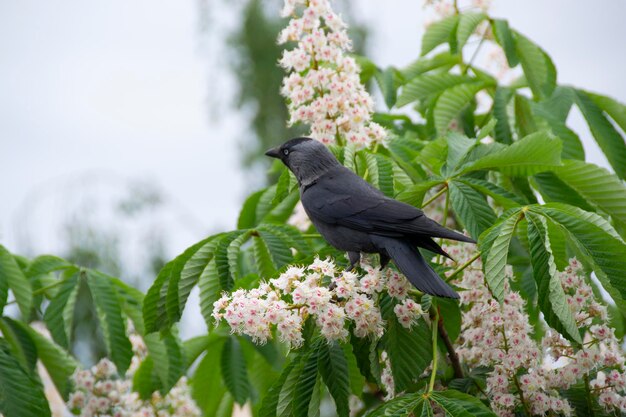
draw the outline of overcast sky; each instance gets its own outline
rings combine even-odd
[[[0,0],[0,214],[0,241],[16,250],[16,225],[26,197],[56,184],[79,179],[92,172],[106,172],[115,177],[155,182],[198,229],[171,236],[171,249],[176,254],[214,228],[233,228],[245,189],[237,157],[237,140],[244,130],[242,116],[227,108],[212,119],[206,102],[230,102],[234,89],[228,77],[216,83],[215,68],[224,65],[225,58],[219,48],[201,35],[200,1],[108,0],[104,2],[69,0]],[[588,1],[575,0],[527,1],[494,0],[493,14],[510,20],[511,25],[539,44],[552,56],[558,70],[558,81],[610,95],[626,103],[626,84],[623,71],[626,66],[626,3],[622,0]],[[405,65],[417,56],[424,23],[421,1],[367,1],[352,2],[357,14],[372,26],[371,58],[381,65]],[[215,22],[226,23],[233,15],[222,9],[231,2],[212,1]],[[40,251],[54,251],[54,236],[41,240]],[[589,134],[574,114],[571,124],[587,139]],[[606,164],[590,145],[589,158],[596,163]],[[64,200],[56,201],[54,210],[63,212]],[[46,223],[46,211],[33,220]]]

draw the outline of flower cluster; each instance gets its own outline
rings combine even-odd
[[[88,417],[198,417],[202,414],[191,398],[190,388],[184,376],[164,397],[158,391],[154,392],[149,400],[142,400],[137,393],[132,391],[132,377],[141,360],[145,358],[147,350],[143,341],[138,335],[132,334],[130,338],[133,346],[134,355],[132,359],[131,366],[123,379],[118,376],[115,365],[106,358],[101,360],[93,368],[82,370],[77,370],[72,377],[74,391],[70,394],[67,406],[72,414]]]
[[[421,306],[411,299],[406,298],[411,285],[403,276],[390,268],[382,272],[365,263],[361,263],[365,273],[361,276],[349,271],[339,271],[332,261],[317,259],[307,267],[292,266],[278,277],[250,290],[239,289],[230,294],[226,293],[214,304],[213,315],[217,322],[224,320],[234,333],[248,335],[257,343],[263,343],[272,337],[272,328],[276,328],[280,339],[294,347],[302,345],[302,325],[309,316],[313,318],[321,333],[327,340],[342,340],[348,336],[348,322],[352,322],[355,336],[360,337],[370,336],[379,337],[383,334],[383,321],[377,303],[378,295],[385,287],[389,295],[400,300],[394,310],[400,323],[409,329],[422,314]]]
[[[297,42],[297,47],[284,51],[280,64],[288,73],[284,80],[281,92],[288,100],[290,115],[289,125],[300,121],[311,126],[311,136],[327,144],[335,143],[338,139],[343,142],[350,142],[359,147],[382,141],[386,135],[385,129],[370,120],[373,109],[373,101],[361,83],[359,77],[360,69],[355,60],[344,53],[351,49],[351,43],[346,31],[346,25],[330,6],[329,0],[286,0],[282,12],[282,16],[293,16],[288,25],[280,34],[278,42],[282,44],[291,41]]]
[[[564,389],[571,387],[585,377],[590,380],[591,395],[609,412],[626,412],[626,359],[612,328],[608,324],[607,308],[596,300],[591,287],[586,281],[581,263],[575,259],[571,259],[569,264],[564,271],[558,273],[563,288],[566,294],[567,300],[578,326],[585,334],[582,346],[574,346],[555,331],[550,329],[542,341],[543,346],[554,361],[564,362],[564,366],[556,367],[546,374],[546,378],[552,386]]]
[[[463,315],[462,330],[457,353],[470,366],[486,366],[493,369],[487,380],[487,389],[492,408],[499,416],[514,416],[516,408],[523,407],[532,415],[556,414],[571,415],[571,407],[567,400],[560,397],[559,392],[589,379],[593,397],[609,411],[626,411],[626,376],[625,359],[613,330],[607,325],[607,309],[594,298],[592,288],[587,282],[580,262],[573,258],[563,272],[556,272],[578,326],[585,335],[583,346],[574,346],[553,329],[548,329],[540,343],[531,338],[532,330],[521,296],[506,286],[504,301],[502,305],[493,299],[484,283],[484,278],[479,260],[466,270],[457,285],[467,289],[460,292]],[[473,255],[466,246],[454,245],[445,249],[462,263]]]

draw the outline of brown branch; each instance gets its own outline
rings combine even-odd
[[[464,378],[464,374],[461,366],[459,358],[455,350],[452,342],[444,326],[443,319],[440,315],[438,322],[438,329],[440,337],[441,337],[448,352],[448,357],[450,361],[453,368],[455,378]]]

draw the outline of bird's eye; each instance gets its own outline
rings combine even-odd
[[[283,151],[284,155],[288,155],[289,154],[289,150],[288,149],[284,149]]]

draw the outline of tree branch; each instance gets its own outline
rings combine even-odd
[[[448,352],[448,357],[450,361],[453,368],[455,378],[463,378],[464,374],[461,366],[459,358],[454,348],[453,342],[451,340],[444,326],[443,319],[440,315],[438,322],[438,331],[441,337]]]

